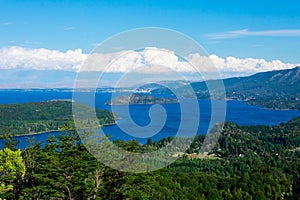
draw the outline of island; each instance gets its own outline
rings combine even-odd
[[[146,94],[133,94],[125,96],[120,96],[115,98],[110,101],[106,102],[105,105],[121,105],[138,104],[163,104],[178,103],[178,100],[175,98],[157,98],[153,96]]]

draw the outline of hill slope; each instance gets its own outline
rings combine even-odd
[[[242,100],[254,105],[260,105],[264,107],[270,108],[283,109],[300,109],[300,67],[294,67],[296,68],[282,70],[263,72],[252,75],[247,77],[243,77],[229,78],[223,80],[226,91],[227,98],[237,100]],[[204,82],[195,82],[191,84],[197,95],[199,99],[205,99],[210,98],[206,83]],[[175,88],[184,96],[186,90],[186,86]],[[169,93],[170,91],[166,89],[160,89],[152,91],[154,92],[165,93],[163,92]],[[212,86],[216,80],[210,80],[209,82]],[[213,88],[213,90],[218,90],[218,88]]]

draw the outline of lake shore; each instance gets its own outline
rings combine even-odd
[[[59,129],[57,130],[52,130],[44,131],[29,133],[15,135],[14,137],[30,136],[37,135],[46,134],[54,132],[61,132],[61,133],[67,130],[63,129]],[[116,124],[116,122],[114,123],[105,124],[94,127],[91,128],[101,128],[107,126],[111,126]]]

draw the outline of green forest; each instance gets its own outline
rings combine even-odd
[[[231,123],[226,123],[217,144],[209,153],[210,158],[201,158],[190,155],[199,155],[199,150],[204,139],[204,135],[197,136],[188,150],[179,157],[177,161],[162,169],[148,173],[139,174],[120,172],[104,165],[95,159],[82,144],[76,131],[71,127],[65,127],[66,131],[60,138],[50,137],[46,145],[32,141],[32,145],[22,151],[15,148],[16,142],[9,137],[3,140],[6,148],[0,151],[0,199],[144,199],[273,199],[300,199],[300,117],[276,126],[241,126]],[[173,140],[184,141],[184,138],[174,138],[170,137],[154,142],[150,139],[143,145],[134,140],[128,142],[124,141],[113,141],[119,146],[131,152],[143,152],[154,151],[166,145]]]
[[[29,134],[33,133],[44,132],[55,130],[60,130],[62,127],[67,126],[74,127],[74,123],[72,111],[72,101],[65,101],[55,100],[57,101],[37,102],[21,104],[0,104],[0,135],[9,133],[13,133],[17,135]],[[96,109],[96,114],[99,120],[99,125],[110,124],[114,124],[114,114],[108,110],[104,110]],[[84,109],[88,109],[87,106],[82,105]]]

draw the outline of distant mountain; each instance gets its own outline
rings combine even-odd
[[[283,70],[265,72],[259,73],[248,77],[238,78],[225,79],[224,82],[227,97],[233,99],[248,101],[250,104],[259,105],[269,108],[288,109],[300,109],[300,67],[294,67],[296,68]]]
[[[227,90],[233,92],[245,92],[250,93],[254,95],[279,96],[283,96],[296,97],[297,93],[299,95],[300,89],[299,91],[300,81],[300,67],[294,67],[296,68],[283,70],[258,73],[254,75],[247,77],[235,78],[225,79],[224,84]]]
[[[292,69],[278,70],[258,73],[247,77],[240,77],[224,79],[223,82],[226,90],[226,94],[227,98],[236,100],[240,100],[248,102],[249,104],[258,105],[269,108],[284,109],[300,109],[300,67],[296,67]],[[190,84],[200,99],[205,99],[210,98],[206,83],[207,82],[195,82]],[[183,95],[181,96],[188,95],[190,94],[185,94],[185,91],[187,91],[187,86],[183,86],[173,89],[178,92]],[[152,90],[153,93],[170,93],[170,90],[164,89]],[[206,81],[211,85],[216,85],[217,81],[215,80]],[[216,87],[211,89],[217,92],[218,88]]]

